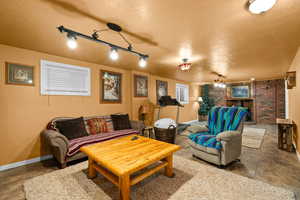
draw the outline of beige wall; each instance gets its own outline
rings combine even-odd
[[[293,88],[288,90],[288,106],[289,113],[288,111],[289,117],[289,118],[293,120],[294,121],[296,125],[295,130],[294,141],[297,147],[297,151],[300,152],[300,128],[299,130],[300,124],[300,111],[299,109],[300,107],[298,103],[300,102],[300,47],[297,53],[289,70],[290,71],[296,71],[296,87]]]
[[[41,145],[40,138],[40,133],[51,118],[62,116],[73,116],[75,117],[93,115],[102,115],[120,112],[128,113],[136,119],[137,115],[138,104],[141,99],[132,97],[133,79],[134,72],[76,60],[51,55],[4,45],[0,45],[0,114],[0,165],[4,165],[10,163],[25,160],[43,155],[45,154]],[[39,79],[40,69],[40,59],[92,68],[91,69],[91,86],[92,93],[90,97],[74,96],[40,96],[40,89]],[[122,104],[99,104],[99,70],[104,69],[119,72],[123,74],[122,81],[122,93],[123,95]],[[5,84],[5,61],[35,66],[35,87],[8,85]],[[186,106],[181,110],[180,121],[189,121],[197,118],[197,103],[193,102]],[[150,80],[149,97],[155,103],[155,81],[158,77],[147,74]],[[175,80],[161,78],[169,82],[169,92],[173,97],[175,94]],[[191,85],[190,90],[190,100],[193,101],[198,94],[197,85]],[[170,112],[172,117],[176,117],[174,113]]]

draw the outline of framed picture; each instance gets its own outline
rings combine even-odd
[[[231,86],[231,98],[250,98],[250,89],[249,85],[240,85],[236,86]]]
[[[6,84],[10,84],[28,86],[34,86],[34,67],[15,63],[11,63],[7,62],[5,63],[6,67]]]
[[[134,75],[134,96],[137,97],[148,97],[148,77],[146,76],[138,75]]]
[[[287,86],[288,89],[291,89],[296,86],[296,71],[291,71],[293,72],[286,72],[286,76]]]
[[[120,73],[113,72],[101,70],[100,73],[101,87],[100,85],[101,91],[101,97],[100,102],[103,103],[121,103],[122,101],[122,92],[121,94],[122,86],[121,88],[122,82],[122,74]]]
[[[168,94],[168,82],[166,81],[156,80],[156,91],[157,102],[158,104],[158,100],[162,97],[160,96],[167,96]]]

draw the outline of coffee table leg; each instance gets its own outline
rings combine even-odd
[[[94,162],[94,160],[93,160],[90,158],[89,157],[88,164],[88,178],[92,179],[92,178],[96,177],[96,171],[93,166]]]
[[[120,196],[120,200],[129,200],[130,198],[130,176],[128,175],[124,175],[119,177],[119,182]]]
[[[170,155],[168,157],[167,156],[165,160],[166,160],[168,164],[165,168],[165,175],[168,177],[172,178],[174,177],[173,168],[173,156],[172,154]]]

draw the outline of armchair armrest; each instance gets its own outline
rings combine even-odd
[[[130,122],[132,129],[139,131],[139,133],[142,133],[142,131],[145,127],[145,125],[143,121],[130,120]]]
[[[60,133],[53,130],[44,130],[43,133],[43,135],[45,139],[46,145],[49,145],[52,153],[55,158],[56,158],[58,162],[63,163],[65,163],[66,153],[67,155],[69,145],[69,141],[65,136]]]
[[[240,131],[225,131],[221,133],[219,133],[216,137],[216,139],[219,141],[229,141],[235,138],[241,137],[241,135]]]

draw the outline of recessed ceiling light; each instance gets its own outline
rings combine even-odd
[[[253,77],[249,80],[254,81],[256,79]]]
[[[254,14],[260,14],[269,10],[276,4],[277,0],[249,0],[249,11]]]

